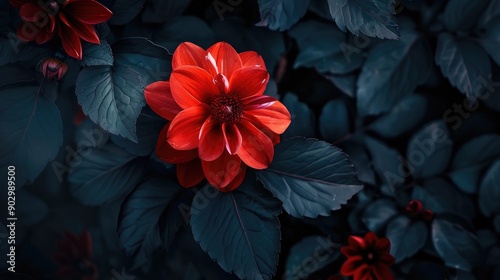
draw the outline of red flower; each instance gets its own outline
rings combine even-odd
[[[66,73],[68,69],[68,65],[60,60],[55,58],[45,58],[41,63],[41,71],[45,78],[49,79],[55,79],[59,80],[63,78]]]
[[[98,279],[98,271],[96,265],[90,260],[92,253],[92,242],[91,237],[88,231],[85,229],[79,237],[66,231],[64,238],[58,242],[58,251],[53,255],[53,259],[61,265],[57,273],[57,278],[64,280],[94,280]]]
[[[368,232],[364,237],[352,236],[348,238],[349,245],[341,248],[341,252],[347,257],[347,259],[340,269],[343,276],[353,276],[354,280],[392,280],[395,278],[389,268],[395,261],[394,257],[390,255],[390,241],[386,238],[379,238],[372,232]]]
[[[46,43],[57,33],[61,40],[64,49],[68,55],[76,59],[82,59],[82,47],[80,39],[96,44],[101,43],[92,25],[104,22],[111,18],[112,12],[100,3],[94,0],[9,0],[12,6],[20,8],[20,15],[23,21],[17,30],[17,34],[20,39],[26,41],[35,41],[39,44]]]
[[[257,169],[266,169],[274,157],[274,145],[279,142],[279,134],[283,133],[290,124],[291,118],[285,106],[274,98],[262,95],[270,78],[263,60],[256,52],[250,51],[238,54],[229,44],[220,41],[206,50],[192,43],[182,43],[174,53],[172,63],[173,70],[169,82],[163,81],[153,83],[146,87],[145,92],[146,101],[155,112],[171,122],[161,133],[157,145],[157,155],[166,162],[177,164],[177,171],[180,183],[186,187],[194,186],[206,177],[210,184],[222,191],[230,191],[238,187],[244,177],[247,166]]]

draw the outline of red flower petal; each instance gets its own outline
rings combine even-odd
[[[380,255],[379,258],[380,262],[387,264],[385,265],[390,265],[394,264],[395,260],[395,258],[387,252]]]
[[[250,122],[245,119],[241,119],[238,128],[242,137],[242,144],[238,152],[238,155],[241,159],[246,164],[251,167],[257,169],[263,169],[268,167],[272,160],[274,155],[274,147],[272,142],[269,137]]]
[[[178,67],[183,66],[190,65],[199,67],[204,68],[206,64],[205,53],[204,49],[192,43],[188,42],[183,42],[178,46],[174,52],[172,60],[172,68],[174,69]]]
[[[173,70],[170,77],[170,84],[173,97],[179,106],[184,109],[203,103],[208,103],[212,96],[219,93],[219,89],[215,84],[211,75],[203,69],[195,66],[182,66]]]
[[[377,279],[373,273],[373,268],[369,267],[365,264],[363,264],[355,273],[353,278],[356,280],[386,280],[384,279]]]
[[[17,8],[20,8],[23,4],[27,3],[31,3],[34,1],[26,0],[9,0],[9,3],[13,6]]]
[[[102,23],[108,21],[112,16],[112,12],[107,8],[103,5],[96,1],[80,0],[66,0],[63,5],[64,12],[66,12],[73,18],[83,23],[92,25]]]
[[[201,127],[209,116],[210,110],[208,106],[204,104],[199,104],[201,105],[191,107],[178,113],[171,123],[167,136],[167,140],[174,149],[181,150],[189,150],[197,148],[199,143],[199,136]]]
[[[59,16],[60,20],[75,32],[81,38],[86,41],[91,43],[98,44],[100,43],[100,40],[93,27],[89,25],[80,22],[76,20],[72,20],[66,16],[63,12],[59,12],[58,16]]]
[[[262,57],[257,52],[253,51],[247,51],[239,54],[243,65],[243,67],[248,66],[254,66],[262,68],[266,70],[265,62],[264,61]]]
[[[224,152],[219,158],[213,161],[202,161],[202,166],[205,176],[210,184],[220,190],[226,188],[237,176],[241,170],[241,159],[236,155],[231,155],[226,152]]]
[[[240,169],[237,175],[236,176],[226,187],[218,189],[219,191],[224,192],[229,192],[234,190],[238,187],[240,186],[244,179],[246,174],[246,165],[242,164],[240,165]]]
[[[340,249],[343,255],[347,257],[355,256],[361,254],[361,252],[350,246],[343,246],[345,247],[341,247]]]
[[[208,118],[205,122],[201,128],[200,132],[199,141],[199,148],[198,146],[200,160],[208,161],[212,161],[216,159],[221,155],[224,150],[224,139],[221,124],[213,118]]]
[[[172,95],[170,88],[170,83],[163,81],[159,81],[148,85],[144,91],[146,102],[151,108],[157,114],[166,119],[171,121],[182,109],[175,101]]]
[[[394,276],[389,267],[385,265],[381,264],[382,265],[377,265],[373,271],[373,273],[375,277],[374,279],[385,280],[394,280]]]
[[[65,267],[61,267],[57,272],[57,278],[63,280],[68,280],[81,279],[82,276],[80,271],[75,267],[69,266],[63,266]]]
[[[341,268],[341,274],[345,276],[351,276],[355,274],[360,267],[364,264],[362,256],[352,256],[347,259],[343,264]]]
[[[46,23],[48,23],[49,17],[46,12],[45,12],[41,6],[35,3],[25,3],[27,4],[22,5],[20,9],[19,14],[22,19],[26,21],[32,22],[36,22],[40,20],[47,21]]]
[[[251,110],[262,109],[270,106],[274,104],[277,100],[276,98],[270,96],[262,95],[260,96],[256,96],[245,99],[244,102],[245,110]]]
[[[243,99],[249,98],[254,96],[258,96],[262,95],[266,88],[267,84],[269,80],[269,75],[267,71],[261,68],[257,67],[245,67],[238,70],[233,74],[229,80],[229,92],[239,96]]]
[[[354,249],[359,250],[363,250],[367,248],[365,240],[361,237],[357,236],[349,236],[348,241],[349,245]]]
[[[37,34],[36,39],[37,44],[42,44],[48,42],[53,36],[55,33],[53,28],[51,31],[51,26],[45,26],[44,28],[40,30]],[[55,19],[53,18],[50,20],[55,22]],[[55,25],[56,24],[52,25],[55,26]]]
[[[82,47],[80,39],[76,33],[75,31],[63,24],[59,24],[57,30],[58,35],[61,39],[62,43],[64,49],[68,55],[76,59],[81,60],[82,58]]]
[[[194,187],[196,185],[201,182],[204,178],[203,169],[202,171],[201,163],[199,159],[195,159],[185,163],[177,164],[176,168],[176,172],[179,182],[183,187],[188,188]]]
[[[18,26],[17,30],[17,34],[19,39],[25,41],[31,41],[36,39],[38,31],[37,27],[36,29],[32,23],[23,22]]]
[[[79,239],[79,241],[78,243],[84,257],[89,258],[92,256],[93,247],[92,246],[92,241],[91,236],[88,230],[85,229],[82,233]]]
[[[164,126],[159,135],[156,146],[156,153],[159,158],[164,161],[168,163],[175,164],[184,163],[192,160],[198,158],[198,150],[196,149],[181,151],[174,149],[167,141],[167,135],[170,124]]]
[[[207,49],[206,54],[208,60],[206,69],[214,76],[219,73],[227,77],[229,81],[234,72],[242,67],[242,63],[240,57],[233,47],[229,44],[225,42],[218,42]]]
[[[229,153],[233,155],[237,153],[240,148],[242,144],[242,137],[240,132],[235,124],[230,124],[224,123],[222,126],[226,149]]]
[[[291,116],[286,107],[279,101],[275,101],[272,105],[259,109],[252,110],[252,106],[245,106],[244,111],[244,117],[251,116],[259,120],[262,124],[275,133],[281,134],[287,129],[291,122]]]
[[[369,232],[365,234],[364,239],[366,243],[367,248],[375,248],[376,243],[378,239],[378,238],[374,232]]]
[[[388,251],[389,251],[390,247],[390,243],[389,239],[385,238],[381,238],[377,240],[376,241],[374,245],[374,246],[376,250],[381,252]]]

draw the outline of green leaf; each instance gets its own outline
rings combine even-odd
[[[500,161],[496,161],[488,170],[482,181],[479,191],[479,205],[481,210],[486,216],[490,216],[493,214],[500,214],[500,204],[498,203],[500,200],[500,190],[499,186],[500,178]]]
[[[118,65],[114,67],[104,66],[88,67],[83,69],[78,76],[76,83],[76,92],[79,102],[82,107],[84,113],[89,116],[91,120],[98,124],[104,129],[109,132],[116,135],[120,135],[135,142],[138,141],[136,133],[136,121],[142,108],[145,104],[143,91],[144,87],[142,80],[138,73],[130,68]]]
[[[399,39],[399,30],[396,18],[392,13],[392,3],[382,0],[328,0],[330,14],[341,30],[346,31],[346,29],[358,36],[360,32],[372,37],[376,37],[384,39]]]
[[[444,76],[447,77],[451,84],[467,96],[470,101],[474,101],[488,89],[484,84],[485,80],[487,85],[491,79],[491,64],[488,55],[482,47],[475,42],[469,39],[463,39],[457,38],[448,33],[441,33],[438,38],[438,42],[435,59],[436,63],[439,65]]]
[[[83,204],[92,206],[101,205],[123,196],[129,192],[132,188],[138,184],[141,179],[147,163],[147,159],[137,157],[128,153],[110,142],[101,148],[95,149],[89,149],[76,155],[74,159],[71,163],[71,172],[69,173],[68,180],[71,184],[69,189],[72,195]]]
[[[476,236],[464,228],[460,225],[444,219],[436,218],[432,224],[432,239],[435,249],[444,261],[446,266],[464,270],[466,271],[470,271],[481,262],[481,248]]]
[[[194,238],[200,244],[201,248],[227,272],[234,272],[240,279],[271,279],[276,270],[280,248],[280,225],[277,216],[280,212],[280,203],[256,181],[247,178],[235,191],[227,193],[221,193],[208,184],[194,196],[190,222]]]
[[[334,262],[339,258],[340,254],[338,249],[339,245],[332,242],[329,237],[317,236],[307,236],[295,245],[291,247],[285,266],[284,280],[308,279],[310,275],[320,270]]]
[[[0,146],[2,149],[0,152],[0,167],[6,171],[8,166],[15,166],[16,178],[16,186],[19,188],[27,183],[31,183],[43,170],[49,161],[53,160],[56,157],[63,142],[63,129],[61,115],[56,105],[44,94],[36,83],[27,83],[23,82],[0,87],[0,132],[2,136],[0,139]]]
[[[427,237],[428,232],[427,227],[424,222],[418,220],[414,221],[404,215],[400,215],[389,223],[387,227],[386,236],[391,242],[391,247],[390,251],[391,255],[395,257],[397,263],[412,256],[424,247]]]
[[[432,54],[429,46],[425,40],[418,35],[411,25],[403,22],[403,33],[400,41],[392,41],[384,42],[375,46],[369,53],[357,82],[357,96],[358,102],[357,106],[359,111],[362,116],[379,114],[392,110],[400,101],[405,96],[413,92],[417,86],[425,82],[432,65]]]
[[[272,30],[277,30],[282,31],[287,30],[304,16],[307,10],[310,0],[290,0],[286,1],[280,0],[258,0],[260,14],[261,16],[261,22],[257,25],[268,26]]]
[[[112,66],[114,60],[112,51],[109,45],[106,40],[101,40],[101,44],[93,44],[85,42],[83,45],[83,53],[82,66]]]
[[[451,157],[453,144],[450,138],[448,129],[444,121],[440,120],[428,124],[414,134],[408,145],[407,155],[407,159],[412,168],[412,173],[415,178],[428,178],[442,173],[447,167]]]
[[[325,142],[314,139],[294,138],[282,142],[276,146],[274,160],[267,169],[257,171],[257,176],[274,195],[283,202],[283,209],[294,217],[308,217],[313,218],[320,215],[325,216],[330,215],[331,211],[340,209],[343,204],[362,189],[362,185],[358,180],[356,173],[346,154],[339,149]]]

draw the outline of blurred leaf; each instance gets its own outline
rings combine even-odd
[[[15,197],[17,201],[16,206],[16,214],[19,218],[19,223],[17,224],[27,227],[32,227],[37,224],[43,221],[47,216],[49,212],[49,207],[46,202],[29,192],[24,189],[17,189]]]
[[[500,18],[487,25],[485,33],[480,39],[479,42],[483,48],[487,51],[490,56],[497,65],[500,65],[500,53],[497,48],[500,43]]]
[[[500,136],[495,134],[487,134],[475,138],[462,145],[456,153],[452,163],[452,168],[453,172],[449,174],[450,178],[460,187],[460,189],[468,193],[474,193],[478,190],[481,169],[490,162],[500,157]]]
[[[296,136],[309,137],[315,137],[315,124],[316,122],[314,114],[305,103],[299,101],[297,96],[291,93],[287,93],[284,97],[282,101],[287,108],[291,115],[291,124],[287,129],[281,136],[282,139],[285,139]]]
[[[363,214],[361,219],[369,230],[376,232],[380,232],[385,225],[390,220],[399,213],[396,204],[391,200],[382,198],[376,200],[367,207]]]
[[[383,143],[379,141],[369,137],[367,137],[365,141],[367,149],[368,149],[371,155],[372,160],[374,169],[385,184],[387,184],[393,193],[396,188],[400,187],[404,182],[407,176],[410,176],[406,170],[406,166],[401,155],[400,155],[398,151],[388,147]]]
[[[414,128],[424,117],[427,111],[427,100],[424,96],[417,94],[411,94],[403,98],[399,103],[398,103],[387,113],[381,116],[369,125],[369,129],[376,132],[382,136],[387,137],[396,137]]]
[[[335,74],[345,74],[353,71],[359,68],[363,62],[363,58],[360,50],[346,43],[346,35],[338,29],[335,25],[311,20],[300,23],[291,30],[290,29],[289,35],[296,40],[300,51],[294,63],[294,68],[307,67],[313,68],[322,73],[329,72]]]
[[[143,91],[144,87],[143,82],[138,73],[129,67],[118,65],[114,67],[104,66],[88,67],[81,70],[76,82],[76,94],[84,113],[90,117],[93,121],[109,132],[116,135],[120,135],[137,143],[136,126],[136,122],[140,112],[145,103]]]
[[[445,267],[443,265],[428,261],[421,261],[412,266],[410,273],[412,280],[441,280],[446,279],[447,275]]]
[[[114,61],[113,57],[113,53],[110,47],[106,40],[101,40],[100,44],[93,44],[85,42],[83,45],[83,58],[81,62],[83,66],[112,66]]]
[[[165,123],[166,122],[162,120],[153,116],[153,114],[149,115],[143,111],[137,120],[137,132],[138,142],[136,143],[122,137],[114,135],[111,136],[111,140],[118,146],[124,149],[128,152],[135,155],[139,156],[143,156],[150,155],[155,149],[158,136]]]
[[[267,169],[257,171],[257,176],[274,195],[283,202],[283,209],[294,217],[306,217],[329,216],[332,210],[337,210],[341,208],[341,204],[345,204],[352,196],[360,191],[363,186],[358,180],[356,173],[346,154],[342,153],[341,150],[327,143],[313,139],[293,138],[282,142],[276,146],[274,160]]]
[[[75,198],[85,205],[95,206],[100,205],[121,197],[128,193],[141,179],[146,166],[147,161],[143,158],[138,158],[113,144],[109,143],[99,149],[89,149],[79,155],[77,154],[71,164],[71,170],[68,177],[70,184],[70,192]]]
[[[428,230],[424,222],[419,220],[413,221],[404,215],[400,215],[389,223],[387,227],[386,237],[391,241],[391,247],[390,251],[391,255],[395,257],[397,263],[398,263],[416,254],[421,249],[424,247],[427,238]]]
[[[321,114],[319,118],[319,129],[323,139],[330,142],[334,142],[344,137],[349,134],[349,114],[347,106],[345,102],[339,99],[329,101],[324,107]]]
[[[284,280],[301,279],[307,279],[312,274],[322,269],[337,260],[341,254],[338,248],[340,246],[332,242],[329,237],[317,236],[309,236],[304,238],[299,242],[292,246],[288,255],[285,266]],[[310,265],[314,262],[314,266]]]
[[[304,16],[307,10],[310,0],[290,0],[286,1],[280,0],[258,0],[260,14],[261,16],[261,22],[257,24],[263,26],[268,26],[272,30],[277,30],[282,31],[287,30]]]
[[[449,0],[446,5],[444,12],[444,23],[448,31],[467,31],[475,24],[483,10],[488,4],[491,0],[478,0],[474,1],[462,0]]]
[[[486,80],[488,85],[491,80],[491,64],[488,56],[484,49],[472,40],[457,38],[448,33],[441,33],[438,38],[438,42],[435,59],[436,63],[439,65],[444,76],[447,77],[451,84],[467,96],[470,101],[475,101],[486,89],[484,82]]]
[[[147,0],[146,5],[141,17],[142,21],[146,23],[154,23],[152,24],[162,23],[170,19],[181,15],[191,2],[191,0],[164,1],[162,0]]]
[[[392,5],[389,1],[379,0],[328,0],[330,14],[341,30],[345,32],[347,29],[355,35],[359,35],[360,32],[372,37],[376,37],[384,39],[399,39],[399,31],[397,21],[395,17],[392,13]]]
[[[120,215],[118,221],[117,233],[121,245],[127,254],[134,256],[134,267],[138,267],[151,260],[156,253],[162,249],[162,239],[160,233],[160,216],[182,191],[189,191],[182,188],[176,181],[169,179],[152,178],[138,185],[125,200],[122,205]],[[175,232],[180,228],[180,220],[176,223],[168,224],[174,228],[168,229]],[[177,217],[182,215],[179,209],[171,209]]]
[[[496,161],[488,170],[482,181],[479,191],[479,206],[481,210],[486,216],[490,216],[493,214],[500,214],[500,203],[499,205],[500,197],[500,190],[499,186],[500,182],[500,161]]]
[[[462,193],[444,179],[440,178],[433,178],[424,181],[413,188],[411,198],[417,200],[421,201],[425,209],[430,209],[434,214],[448,213],[463,217],[471,221],[475,215],[474,204],[470,197]]]
[[[113,16],[108,22],[114,25],[122,25],[127,23],[133,20],[141,11],[146,0],[115,0],[113,5],[110,10],[113,12]]]
[[[470,271],[481,262],[481,248],[476,236],[472,233],[465,229],[460,225],[444,219],[436,218],[432,224],[432,238],[435,249],[444,261],[447,266],[468,271]]]
[[[367,60],[363,67],[357,83],[358,110],[362,116],[370,115],[374,115],[387,112],[394,108],[400,101],[405,96],[413,92],[417,86],[425,82],[432,64],[432,54],[429,46],[426,41],[417,34],[413,29],[410,24],[405,21],[402,24],[402,36],[400,41],[390,41],[381,43],[370,50]]]
[[[24,82],[1,87],[0,89],[0,133],[2,136],[0,139],[0,167],[6,171],[8,166],[15,166],[16,170],[16,187],[20,188],[27,183],[31,183],[43,170],[49,161],[53,160],[58,153],[63,141],[62,129],[63,130],[61,115],[56,105],[44,94],[36,83],[31,83]]]
[[[255,180],[248,178],[236,190],[226,193],[219,192],[208,184],[194,196],[192,207],[190,223],[195,240],[200,244],[201,248],[227,272],[233,272],[241,279],[271,279],[276,270],[280,248],[280,225],[277,216],[280,212],[280,203]]]
[[[408,145],[407,158],[413,169],[412,173],[415,178],[428,178],[442,173],[447,167],[452,155],[452,148],[453,144],[450,138],[447,126],[442,120],[429,123],[420,130],[416,132],[410,140]]]
[[[490,24],[492,20],[497,19],[500,17],[500,2],[492,0],[491,0],[489,5],[484,9],[483,13],[479,18],[479,24],[481,27],[485,27],[489,25]]]

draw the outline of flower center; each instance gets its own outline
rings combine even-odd
[[[46,1],[42,4],[41,4],[43,9],[44,7],[45,12],[51,16],[55,16],[59,11],[59,6],[61,5],[57,2],[59,1],[52,0],[48,0],[50,1]]]
[[[213,98],[210,105],[211,109],[212,116],[221,123],[227,123],[232,124],[238,122],[243,114],[243,107],[241,101],[239,97],[234,95],[221,93]]]
[[[376,258],[375,254],[372,252],[367,252],[364,257],[365,262],[368,264],[373,264],[377,261]]]

